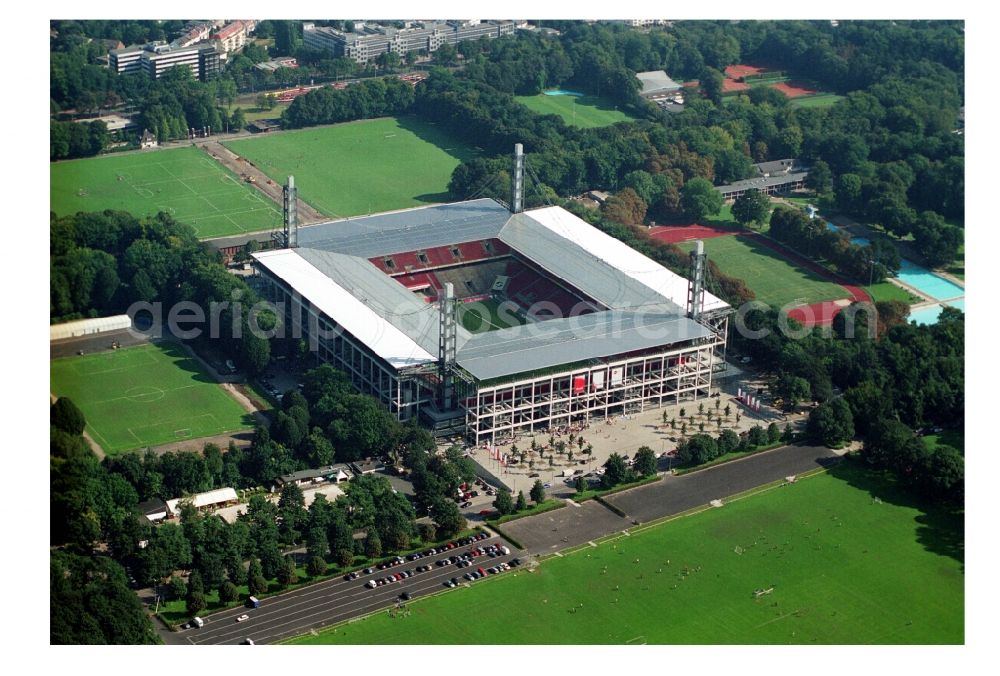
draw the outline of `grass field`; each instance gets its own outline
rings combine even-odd
[[[88,431],[108,454],[171,442],[226,433],[253,427],[252,417],[209,376],[197,361],[176,344],[165,343],[157,345],[147,345],[86,356],[60,359],[50,362],[50,388],[58,396],[69,396],[85,414]]]
[[[826,107],[834,104],[845,97],[833,94],[819,94],[811,96],[798,97],[790,100],[790,105],[794,108]]]
[[[525,323],[519,314],[514,316],[512,303],[504,307],[501,312],[500,303],[492,299],[470,303],[458,303],[459,319],[463,327],[473,333],[480,333],[484,331],[502,329],[521,325]]]
[[[60,215],[68,215],[81,211],[124,210],[139,216],[165,211],[171,213],[178,221],[194,226],[200,238],[212,237],[264,230],[281,223],[280,208],[198,149],[189,147],[114,155],[50,164],[50,209]]]
[[[864,287],[864,290],[868,292],[874,302],[896,300],[902,301],[908,304],[919,302],[921,299],[890,282],[884,282]]]
[[[727,236],[704,240],[705,250],[709,258],[717,264],[722,272],[743,280],[756,294],[756,298],[768,304],[780,306],[793,302],[812,303],[849,297],[849,292],[838,285],[824,280],[814,273],[796,265],[783,258],[767,247],[748,238],[737,236]],[[677,245],[688,253],[694,246],[693,242],[685,242]]]
[[[599,97],[586,95],[563,95],[553,96],[542,93],[534,96],[516,96],[516,100],[533,111],[542,114],[554,114],[560,116],[567,124],[583,128],[603,127],[619,122],[633,119],[632,117],[617,109],[613,102]]]
[[[410,615],[391,619],[386,612],[295,641],[306,644],[644,644],[692,643],[697,644],[956,644],[964,641],[963,517],[916,506],[890,484],[852,463],[843,463],[831,471],[690,516],[543,562],[532,572],[523,569],[410,604]],[[469,621],[469,608],[496,608]],[[755,599],[756,589],[773,591]]]
[[[452,173],[460,162],[473,156],[472,151],[434,126],[412,118],[380,118],[306,130],[267,135],[256,138],[224,143],[234,152],[249,159],[275,181],[283,183],[288,175],[295,175],[300,197],[323,213],[333,217],[342,217],[387,211],[447,201],[452,198],[446,189]]]

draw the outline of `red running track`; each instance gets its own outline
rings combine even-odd
[[[688,226],[656,226],[650,230],[650,236],[657,240],[672,244],[695,239],[710,239],[715,237],[738,234],[737,231],[715,227],[695,224]]]
[[[861,287],[847,283],[841,278],[823,267],[769,238],[754,233],[745,235],[776,252],[795,263],[813,272],[823,278],[839,285],[849,292],[851,302],[871,302],[871,297]],[[794,308],[788,312],[788,316],[808,327],[819,326],[827,326],[831,324],[835,316],[843,308],[837,301],[824,301]]]

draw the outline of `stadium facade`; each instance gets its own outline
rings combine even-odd
[[[486,198],[319,224],[299,229],[288,247],[253,254],[266,297],[284,308],[286,326],[309,341],[319,362],[327,361],[345,371],[359,390],[378,397],[400,421],[416,417],[442,435],[460,434],[476,445],[504,441],[520,433],[536,432],[710,396],[714,377],[723,367],[730,306],[703,289],[704,253],[692,253],[692,283],[560,207],[552,206],[523,210],[516,192],[511,207]]]

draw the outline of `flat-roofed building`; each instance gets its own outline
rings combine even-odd
[[[408,27],[400,28],[356,23],[355,32],[348,33],[329,27],[317,27],[309,22],[303,25],[304,44],[309,48],[324,51],[334,56],[345,57],[363,63],[389,52],[401,55],[417,50],[435,51],[443,44],[457,44],[464,41],[485,38],[494,38],[515,33],[515,21],[454,20],[442,22],[407,22]]]

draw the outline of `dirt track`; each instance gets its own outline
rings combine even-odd
[[[274,182],[264,173],[247,160],[241,158],[217,141],[207,141],[198,145],[214,159],[222,164],[239,177],[246,175],[254,179],[253,184],[255,188],[280,206],[283,202],[282,186]],[[297,202],[298,206],[298,221],[300,225],[331,220],[316,210],[299,198]]]

